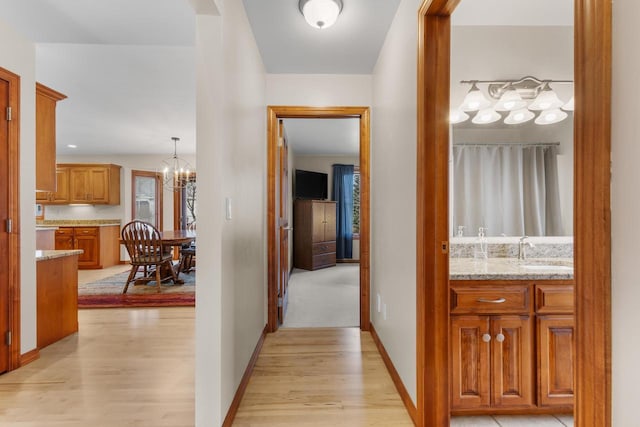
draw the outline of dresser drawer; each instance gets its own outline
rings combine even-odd
[[[453,284],[450,286],[451,298],[451,314],[458,314],[464,313],[475,314],[507,314],[528,313],[531,307],[530,302],[530,286],[527,284],[523,285],[503,284],[505,285],[497,284],[459,285]]]
[[[336,256],[335,251],[331,253],[318,255],[313,256],[312,261],[314,270],[318,268],[333,266],[336,264]]]
[[[327,242],[314,243],[312,247],[312,254],[315,255],[324,254],[334,252],[336,252],[336,242],[334,241],[325,241]]]
[[[569,314],[574,312],[574,289],[573,285],[536,285],[536,293],[535,298],[536,312],[540,314]]]

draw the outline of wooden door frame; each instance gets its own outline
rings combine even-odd
[[[278,229],[276,222],[276,161],[278,134],[278,120],[288,118],[360,118],[360,171],[361,175],[360,188],[360,222],[361,226],[360,241],[360,329],[366,331],[370,329],[370,177],[370,111],[369,107],[354,106],[350,107],[319,107],[297,106],[267,106],[267,225],[268,257],[268,299],[267,303],[268,317],[267,328],[269,332],[274,332],[278,329],[277,320],[277,283],[278,265],[276,256],[278,239],[276,234]]]
[[[10,350],[9,370],[17,369],[20,365],[21,338],[20,333],[21,314],[20,309],[21,289],[20,260],[20,239],[21,235],[20,218],[20,171],[19,167],[20,137],[19,133],[20,125],[20,76],[0,67],[0,78],[9,82],[10,87],[9,102],[12,108],[12,118],[8,126],[8,163],[9,167],[8,186],[8,214],[12,221],[12,231],[9,235],[8,257],[10,261],[8,273],[9,279],[9,320],[12,339]]]
[[[610,0],[575,0],[574,65],[576,108],[574,114],[574,246],[576,345],[575,380],[575,424],[580,427],[607,427],[611,425],[611,301],[610,182],[611,121],[611,28],[612,8]],[[419,12],[418,98],[417,263],[417,426],[443,427],[449,425],[450,399],[448,253],[442,246],[448,244],[448,172],[450,64],[450,15],[461,0],[424,0]]]

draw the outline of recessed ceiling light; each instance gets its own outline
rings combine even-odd
[[[70,148],[74,149],[77,148],[77,145],[73,144],[67,144],[67,147]]]

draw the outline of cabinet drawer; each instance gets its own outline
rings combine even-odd
[[[478,314],[497,314],[528,313],[530,310],[530,296],[529,285],[456,285],[452,284],[450,289],[451,291],[451,314],[465,313]]]
[[[336,242],[334,241],[328,241],[326,242],[314,243],[312,249],[312,254],[315,255],[324,254],[334,252],[336,252]]]
[[[331,266],[334,266],[336,263],[336,256],[335,251],[331,253],[323,254],[319,255],[315,255],[312,259],[313,269]]]
[[[574,287],[571,285],[536,285],[536,292],[535,301],[536,307],[536,312],[542,314],[554,313],[555,314],[569,314],[574,312]]]
[[[75,236],[96,236],[98,233],[98,228],[96,227],[76,227],[75,230]]]
[[[74,229],[72,228],[59,228],[55,230],[55,235],[58,236],[73,236],[74,232]]]

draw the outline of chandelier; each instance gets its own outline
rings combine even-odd
[[[162,161],[161,168],[160,167],[162,175],[164,187],[176,191],[186,187],[189,181],[190,176],[193,174],[193,167],[185,160],[177,156],[177,142],[181,139],[177,137],[171,137],[174,144],[174,152],[172,157]]]
[[[518,80],[468,80],[459,82],[463,84],[471,84],[470,89],[459,107],[452,109],[450,113],[450,123],[455,124],[464,122],[470,118],[470,113],[474,115],[472,123],[481,125],[493,123],[503,119],[505,124],[514,125],[525,123],[535,119],[535,123],[539,125],[547,125],[561,122],[568,117],[567,111],[574,111],[574,97],[566,102],[562,101],[551,87],[550,84],[573,84],[573,80],[541,80],[531,76],[528,76]],[[487,84],[486,95],[477,85]]]

